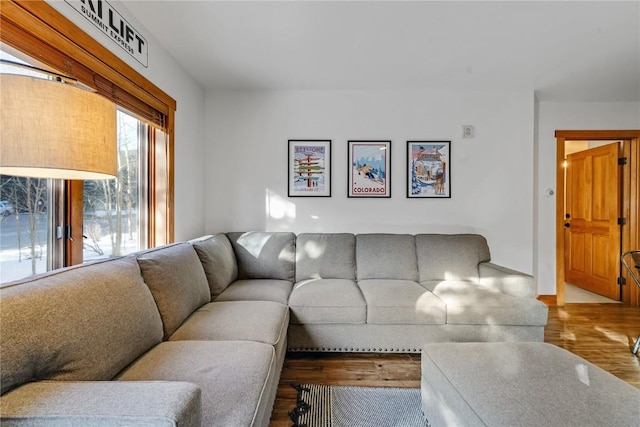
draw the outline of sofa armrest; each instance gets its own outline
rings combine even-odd
[[[534,281],[532,276],[521,272],[504,267],[488,262],[479,263],[480,284],[487,287],[512,296],[521,297],[529,297],[534,298],[536,294]]]
[[[81,425],[85,427],[129,426],[160,427],[200,427],[202,415],[201,390],[193,383],[160,381],[123,382],[117,381],[82,382],[50,381],[40,381],[25,384],[7,393],[0,397],[0,417],[2,421],[2,427],[25,426],[59,427],[73,425]]]

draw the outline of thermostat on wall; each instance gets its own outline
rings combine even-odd
[[[474,136],[474,127],[470,125],[462,125],[462,138],[473,138]]]

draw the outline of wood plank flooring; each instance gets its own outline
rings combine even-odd
[[[548,323],[545,329],[545,341],[562,347],[586,359],[640,389],[640,358],[632,354],[630,350],[640,331],[640,308],[614,304],[568,304],[563,307],[550,306]],[[285,361],[273,410],[270,427],[288,427],[292,425],[287,413],[295,406],[296,392],[290,384],[304,383],[390,387],[420,387],[420,354],[359,354],[289,353]]]

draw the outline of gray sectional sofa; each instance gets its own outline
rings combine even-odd
[[[457,341],[543,341],[548,307],[537,300],[532,277],[491,263],[489,249],[485,238],[479,235],[319,234],[300,234],[296,242],[296,282],[289,298],[291,317],[289,329],[289,349],[295,351],[384,352],[419,352],[424,342]]]
[[[278,232],[220,233],[121,257],[63,269],[0,286],[0,358],[1,370],[0,425],[5,426],[264,426],[268,424],[286,351],[417,352],[428,341],[542,341],[548,308],[536,299],[532,277],[491,264],[486,240],[480,235],[301,234]]]

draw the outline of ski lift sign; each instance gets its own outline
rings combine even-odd
[[[288,197],[331,197],[331,140],[289,140],[288,169]]]
[[[73,8],[83,16],[105,35],[141,64],[145,67],[148,67],[148,44],[146,38],[131,24],[109,3],[105,0],[65,0],[67,4]]]

